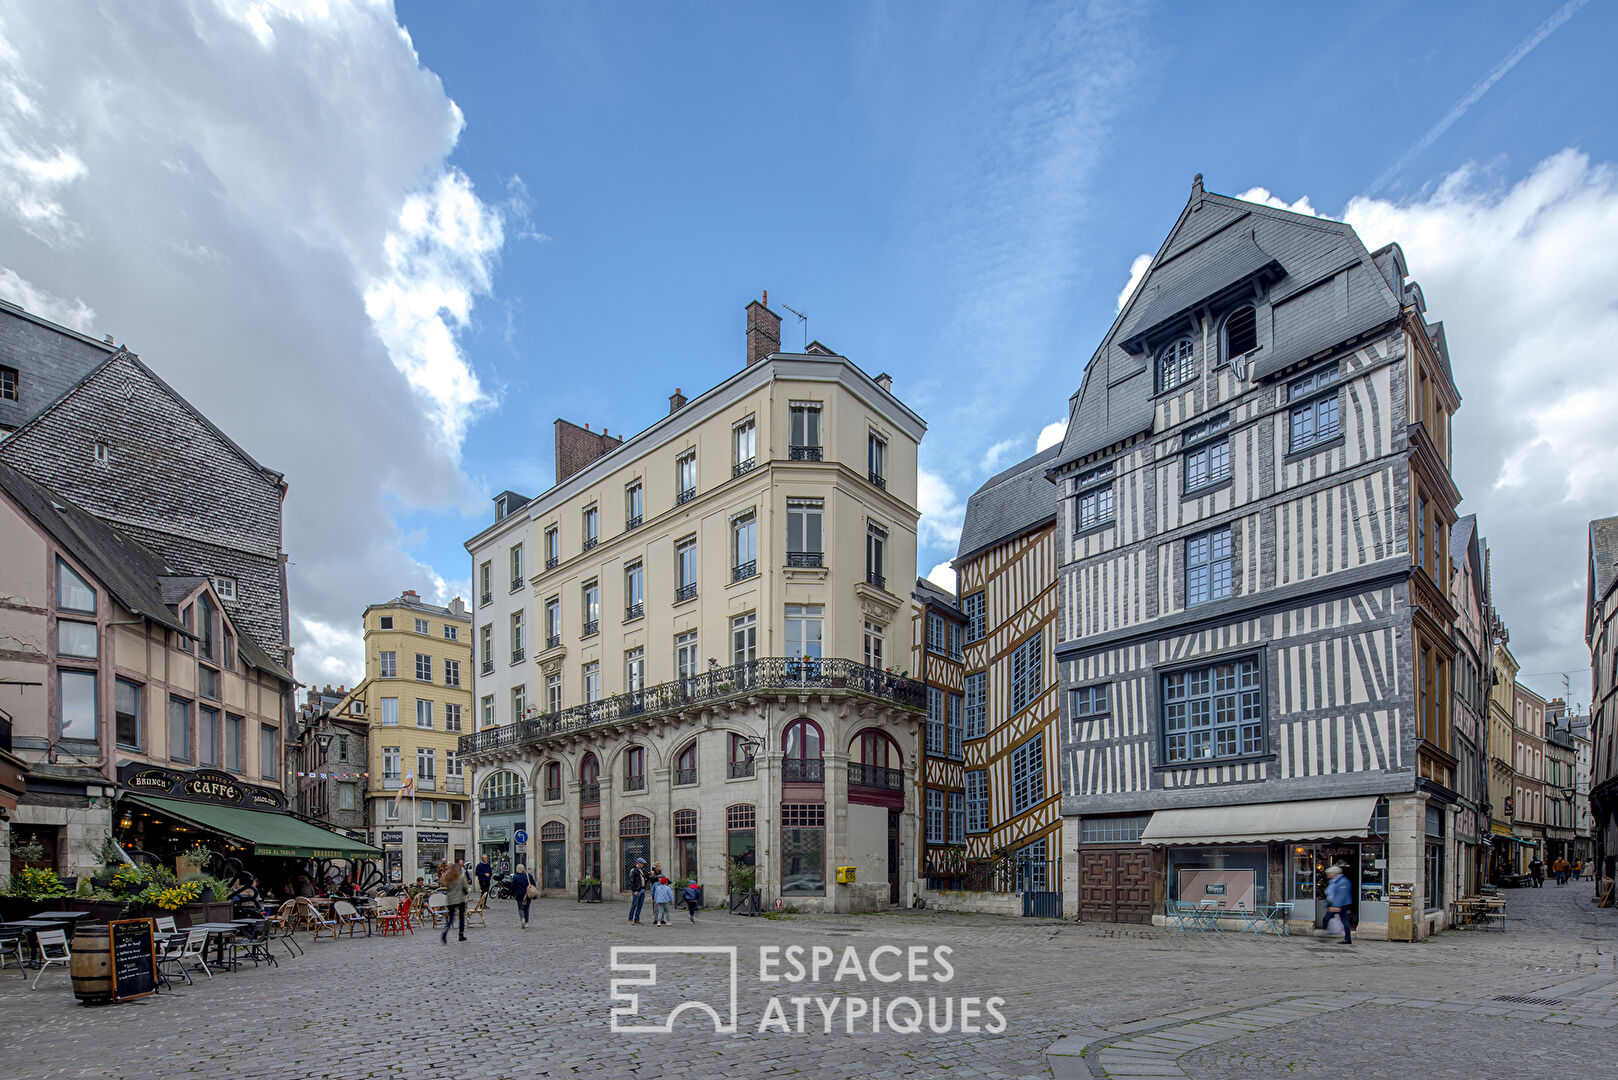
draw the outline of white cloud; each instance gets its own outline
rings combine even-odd
[[[918,508],[921,514],[917,532],[923,542],[953,545],[959,542],[965,509],[964,504],[958,497],[951,486],[941,475],[922,467],[918,472]]]
[[[1022,441],[1021,437],[1012,437],[997,443],[988,450],[981,461],[980,466],[983,471],[991,473],[998,470],[1002,463],[1010,460],[1012,456]]]
[[[1116,299],[1115,311],[1121,311],[1132,295],[1151,264],[1152,258],[1151,253],[1142,253],[1134,258],[1131,264],[1128,280]]]
[[[1068,419],[1063,417],[1044,426],[1039,433],[1036,442],[1036,453],[1042,451],[1063,441],[1068,427]]]
[[[1321,216],[1313,207],[1307,194],[1290,204],[1272,194],[1269,189],[1262,187],[1254,187],[1234,197],[1240,200],[1252,202],[1313,217]]]
[[[31,313],[89,335],[94,335],[95,312],[80,299],[68,301],[38,288],[9,268],[0,267],[0,297],[24,308]]]
[[[957,591],[957,575],[950,562],[944,562],[936,565],[926,576],[927,580],[952,593]]]
[[[1428,319],[1444,321],[1463,404],[1455,420],[1453,471],[1464,498],[1462,513],[1476,512],[1493,549],[1496,602],[1512,630],[1512,648],[1527,671],[1560,670],[1588,665],[1581,625],[1588,519],[1618,512],[1618,368],[1611,355],[1618,337],[1618,171],[1569,149],[1542,162],[1525,178],[1509,188],[1490,187],[1473,168],[1447,176],[1427,198],[1404,203],[1356,197],[1343,213],[1370,248],[1397,240],[1428,302]]]
[[[305,681],[352,681],[362,660],[353,627],[365,604],[411,586],[433,596],[436,579],[404,546],[394,514],[470,504],[473,488],[458,466],[461,436],[490,399],[458,343],[478,299],[489,294],[504,236],[503,214],[527,203],[520,187],[497,191],[491,206],[447,163],[464,121],[436,75],[424,68],[386,0],[260,0],[239,6],[205,0],[154,6],[104,2],[97,9],[33,0],[7,5],[0,28],[0,252],[0,292],[24,282],[41,295],[76,298],[62,314],[71,322],[94,315],[97,333],[113,332],[259,460],[289,477],[285,522],[298,674]]]

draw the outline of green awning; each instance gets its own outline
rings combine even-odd
[[[383,853],[379,848],[303,821],[290,815],[142,795],[125,795],[127,800],[250,845],[256,855],[310,858],[380,858]]]

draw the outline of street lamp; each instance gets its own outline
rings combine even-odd
[[[335,737],[335,733],[329,732],[318,733],[315,737],[321,759],[323,760],[327,757],[331,743]]]

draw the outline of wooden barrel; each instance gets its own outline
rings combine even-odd
[[[110,945],[108,927],[100,924],[93,924],[76,931],[71,940],[70,974],[75,996],[87,1005],[107,1004],[113,1001]]]

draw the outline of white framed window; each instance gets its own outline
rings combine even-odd
[[[880,624],[866,619],[864,623],[864,663],[868,667],[880,670],[884,667],[885,655],[885,628]]]
[[[733,580],[742,580],[755,574],[757,570],[757,516],[752,510],[735,517],[731,524]]]
[[[886,529],[874,522],[868,522],[866,551],[867,559],[867,582],[879,588],[885,587],[885,558],[888,535]]]
[[[876,486],[885,488],[887,457],[887,441],[873,431],[868,436],[868,460],[869,480]]]
[[[417,618],[414,621],[414,631],[418,634],[426,635],[430,633],[430,625],[428,620]]]
[[[521,544],[517,544],[510,549],[509,556],[510,573],[511,581],[510,589],[514,592],[520,589],[524,584],[523,561],[523,548]]]
[[[734,471],[737,476],[753,468],[756,463],[756,425],[754,417],[750,416],[733,426],[733,460]]]
[[[1164,346],[1157,354],[1156,367],[1158,392],[1168,391],[1190,382],[1197,376],[1197,370],[1194,341],[1188,336]]]
[[[642,523],[644,512],[644,492],[642,483],[638,479],[625,487],[625,498],[626,528],[634,528]]]
[[[436,749],[429,747],[418,747],[417,752],[417,765],[416,776],[418,780],[430,780],[436,778]],[[431,801],[423,801],[423,807],[430,806]]]
[[[562,678],[559,674],[546,677],[546,707],[548,712],[553,713],[560,712],[562,708]]]
[[[430,730],[433,726],[433,702],[429,700],[416,699],[416,727]]]
[[[676,546],[676,557],[677,601],[689,599],[696,595],[697,577],[697,542],[695,536],[679,541]]]
[[[492,562],[486,561],[479,565],[479,578],[480,606],[490,604],[492,600]]]
[[[397,654],[393,651],[381,651],[379,655],[379,677],[384,678],[397,678]]]
[[[696,676],[700,669],[700,659],[698,645],[698,632],[693,630],[679,634],[675,639],[675,665],[677,677],[684,679]]]
[[[526,686],[519,684],[511,689],[511,699],[513,720],[521,720],[526,710]]]
[[[787,545],[790,565],[793,555],[821,555],[823,551],[823,528],[824,502],[820,499],[789,499],[787,503]]]
[[[584,703],[592,703],[601,699],[600,665],[598,661],[593,661],[583,665],[581,686],[583,698]]]
[[[582,545],[584,550],[589,550],[595,547],[599,541],[599,510],[597,506],[592,505],[583,509],[582,518],[582,532],[583,538]]]
[[[819,451],[822,446],[821,416],[822,402],[793,401],[789,409],[789,440],[791,449],[795,451],[812,450]],[[792,454],[793,459],[801,459],[804,455]],[[820,460],[817,453],[811,460]]]
[[[752,662],[757,656],[757,614],[752,612],[731,618],[731,640],[732,646],[731,663],[738,665]]]
[[[380,711],[379,722],[381,726],[397,727],[399,722],[399,699],[395,697],[382,697],[380,701]]]
[[[415,654],[415,677],[417,681],[433,682],[433,673],[431,657],[427,654]]]
[[[553,525],[545,529],[544,538],[546,565],[547,569],[555,567],[559,562],[559,535],[557,527]]]
[[[552,647],[560,642],[562,631],[562,617],[559,596],[547,599],[545,607],[545,623],[547,638],[547,648]]]
[[[493,667],[492,642],[492,625],[485,625],[480,628],[479,643],[481,665],[484,672],[489,673]]]
[[[676,462],[676,481],[677,503],[683,503],[695,497],[697,487],[696,454],[694,449],[680,455]]]
[[[639,560],[626,566],[625,573],[626,619],[640,618],[644,613],[645,591],[644,566]]]
[[[582,585],[581,597],[583,620],[583,634],[591,634],[597,632],[599,627],[600,611],[600,591],[598,582],[593,580]]]
[[[495,717],[494,695],[486,695],[481,698],[480,707],[480,728],[488,728],[494,726],[496,722]]]
[[[510,617],[510,634],[512,657],[512,663],[518,663],[523,660],[525,653],[525,635],[524,612],[518,611],[512,613]]]
[[[222,576],[214,576],[213,581],[214,589],[220,600],[227,602],[233,602],[237,600],[237,581],[234,577]]]
[[[384,746],[382,750],[383,776],[385,780],[398,781],[402,779],[401,762],[401,748],[397,746]]]
[[[448,732],[462,732],[463,726],[462,705],[453,703],[446,703],[444,711],[445,715],[444,730]]]
[[[824,605],[788,604],[785,608],[785,638],[788,657],[807,656],[813,658],[822,658],[824,614]]]
[[[458,627],[452,624],[445,624],[443,628],[443,635],[445,640],[454,641],[458,641]]]
[[[966,639],[967,643],[972,643],[982,639],[986,634],[986,598],[984,592],[980,591],[961,598],[962,611],[967,616]]]
[[[378,625],[378,630],[390,630],[394,629],[394,620],[393,616],[379,616]]]
[[[645,689],[645,651],[643,647],[637,647],[625,651],[625,687],[627,691],[633,693]]]
[[[445,669],[444,681],[446,686],[457,687],[461,686],[460,673],[460,665],[458,660],[446,660],[444,661]]]

